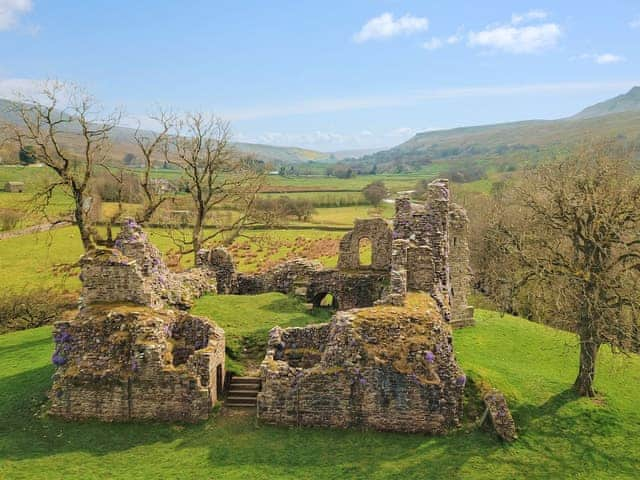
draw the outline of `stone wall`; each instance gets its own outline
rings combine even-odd
[[[176,274],[170,271],[164,263],[160,252],[149,240],[142,228],[131,220],[125,221],[112,249],[100,249],[85,255],[81,260],[81,280],[83,284],[81,298],[81,304],[129,302],[159,308],[168,305],[188,310],[195,298],[209,292],[215,292],[216,288],[215,278],[209,275],[206,270],[197,268]]]
[[[56,323],[54,333],[56,349],[52,360],[57,367],[51,392],[50,414],[68,419],[97,419],[105,421],[154,420],[195,422],[206,419],[223,386],[225,344],[223,331],[205,318],[192,316],[184,312],[163,311],[137,305],[94,305],[83,308],[74,320]]]
[[[322,299],[328,294],[333,295],[336,308],[343,309],[372,306],[379,300],[388,284],[389,274],[383,271],[367,270],[345,271],[337,269],[324,269],[320,263],[299,258],[282,263],[267,271],[256,274],[237,273],[236,278],[236,289],[234,293],[245,295],[252,295],[270,292],[278,292],[286,294],[293,294],[310,303],[319,306]]]
[[[391,262],[391,251],[392,233],[384,219],[378,218],[370,219],[356,219],[353,230],[346,234],[341,240],[338,263],[338,269],[345,270],[355,270],[363,268],[377,270],[388,270]],[[371,242],[372,256],[371,265],[360,265],[360,241],[368,238]]]
[[[468,296],[472,290],[472,273],[470,265],[469,234],[469,222],[465,209],[453,203],[449,215],[450,233],[449,237],[450,250],[449,263],[451,282],[451,308],[453,321],[457,327],[473,324],[473,307],[468,305]]]
[[[430,292],[441,306],[446,318],[451,318],[452,324],[457,327],[473,324],[473,308],[467,305],[467,298],[471,290],[471,276],[468,239],[468,219],[463,208],[451,202],[448,181],[440,179],[429,184],[424,205],[412,203],[406,195],[397,199],[393,235],[395,239],[403,239],[409,242],[407,249],[407,264],[406,273],[408,290],[414,290]]]
[[[69,419],[97,419],[105,421],[154,420],[195,422],[206,418],[223,387],[225,350],[224,332],[208,319],[168,309],[169,305],[186,309],[194,298],[214,289],[215,282],[205,269],[196,268],[180,273],[171,273],[162,260],[160,253],[148,240],[141,228],[132,221],[127,221],[116,239],[115,248],[98,250],[85,255],[81,260],[81,279],[83,283],[81,307],[74,319],[57,323],[54,330],[55,352],[51,360],[57,367],[51,392],[51,414]]]
[[[212,272],[216,280],[217,292],[223,294],[229,294],[234,292],[237,288],[236,281],[236,273],[235,268],[231,254],[224,247],[219,247],[211,250],[203,249],[197,253],[196,262],[196,266]]]
[[[410,293],[405,307],[386,306],[338,312],[327,326],[315,326],[299,329],[275,329],[271,332],[267,354],[261,366],[262,390],[258,397],[258,418],[264,422],[277,424],[340,427],[360,427],[394,431],[442,434],[459,425],[462,413],[462,397],[466,378],[458,366],[453,352],[451,332],[432,298],[423,293]]]
[[[305,290],[305,299],[315,306],[319,306],[323,297],[328,294],[333,294],[337,309],[344,310],[354,308],[372,307],[384,294],[389,284],[389,272],[364,271],[360,272],[356,271],[322,270],[313,274]]]

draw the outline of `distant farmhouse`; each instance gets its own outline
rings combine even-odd
[[[20,193],[24,191],[24,182],[14,181],[8,181],[10,182],[6,182],[4,190],[6,191],[4,192],[15,193]]]

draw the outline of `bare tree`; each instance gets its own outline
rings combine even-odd
[[[142,224],[148,222],[161,205],[170,200],[174,196],[172,191],[163,189],[154,184],[151,174],[153,169],[155,156],[161,154],[166,154],[167,150],[170,133],[175,126],[178,118],[172,113],[160,110],[157,114],[149,117],[159,125],[158,131],[147,131],[141,130],[139,126],[134,133],[134,139],[141,153],[144,163],[143,172],[140,181],[143,193],[143,207],[137,215],[136,220]]]
[[[519,301],[527,303],[533,316],[576,333],[579,339],[580,351],[579,371],[573,388],[582,396],[593,396],[597,354],[601,345],[608,344],[616,351],[629,350],[637,339],[640,296],[640,183],[633,167],[633,152],[608,141],[581,148],[564,159],[551,161],[525,172],[524,177],[503,194],[502,205],[505,213],[488,231],[501,267],[495,274],[509,285],[510,296],[520,296]]]
[[[19,120],[18,125],[9,125],[12,139],[20,149],[30,149],[36,160],[55,172],[56,180],[50,182],[37,194],[38,203],[44,209],[49,203],[55,190],[59,188],[71,196],[74,202],[73,218],[78,228],[84,249],[88,251],[95,247],[90,215],[92,200],[90,192],[91,184],[96,166],[106,163],[111,146],[110,133],[119,123],[120,115],[118,111],[107,113],[83,90],[72,84],[55,81],[50,81],[45,84],[40,94],[32,97],[21,97],[18,102],[14,102],[10,108]]]
[[[182,119],[176,121],[169,140],[169,146],[166,150],[167,162],[177,166],[182,170],[186,186],[192,200],[193,212],[193,225],[189,236],[181,230],[179,235],[174,235],[174,240],[179,247],[182,254],[197,253],[205,243],[219,237],[224,233],[230,233],[229,239],[238,234],[248,221],[254,201],[264,181],[264,171],[253,158],[241,155],[233,148],[230,142],[229,123],[217,117],[196,113],[187,115]],[[226,225],[207,222],[214,210],[221,207],[234,209],[238,214],[235,220]],[[205,232],[205,226],[211,229]]]

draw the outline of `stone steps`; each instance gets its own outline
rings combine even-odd
[[[241,377],[235,376],[231,378],[227,395],[225,401],[225,406],[232,408],[256,408],[257,404],[257,396],[261,388],[261,380],[257,377]]]

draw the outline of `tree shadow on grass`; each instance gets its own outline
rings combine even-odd
[[[257,309],[264,311],[289,314],[296,314],[296,316],[286,321],[282,326],[301,326],[313,323],[325,323],[329,321],[332,315],[331,311],[321,309],[307,310],[303,303],[299,299],[289,296],[287,296],[273,301],[266,305]]]
[[[538,476],[551,478],[561,473],[568,476],[599,473],[603,475],[638,477],[638,457],[634,458],[626,449],[617,447],[626,442],[625,418],[605,403],[599,406],[593,399],[581,398],[570,388],[551,397],[541,405],[527,404],[516,405],[513,412],[518,428],[520,438],[513,446],[527,454],[504,457],[503,462],[518,471],[525,472],[536,471]]]
[[[13,345],[9,345],[0,347],[0,355],[7,355],[14,352],[27,350],[27,349],[53,343],[50,336],[36,340],[32,340],[27,342],[17,343]]]
[[[259,476],[266,472],[295,473],[299,471],[316,474],[320,477],[333,478],[339,473],[352,477],[367,477],[385,466],[395,469],[394,464],[414,463],[416,458],[440,458],[442,463],[435,471],[442,473],[451,472],[451,451],[461,450],[454,455],[460,462],[466,455],[477,454],[476,449],[460,450],[459,446],[469,442],[469,438],[479,438],[485,445],[485,452],[499,447],[499,443],[480,434],[455,433],[446,437],[432,437],[416,434],[403,434],[353,430],[335,430],[319,428],[284,428],[259,425],[253,416],[228,417],[216,416],[203,424],[182,426],[154,423],[103,423],[95,421],[68,422],[45,415],[46,395],[51,383],[52,366],[45,366],[0,379],[0,460],[25,460],[51,457],[68,453],[83,452],[97,457],[125,451],[145,445],[173,444],[168,451],[176,454],[176,461],[189,466],[191,453],[179,454],[181,450],[201,447],[209,450],[209,463],[205,468],[211,472],[229,469]]]
[[[77,422],[69,422],[46,415],[47,401],[47,393],[51,385],[52,366],[45,366],[0,379],[0,459],[23,459],[54,455],[67,452],[82,451],[97,455],[101,455],[153,442],[174,441],[178,435],[171,425],[150,423],[128,424],[108,424],[95,421]]]

